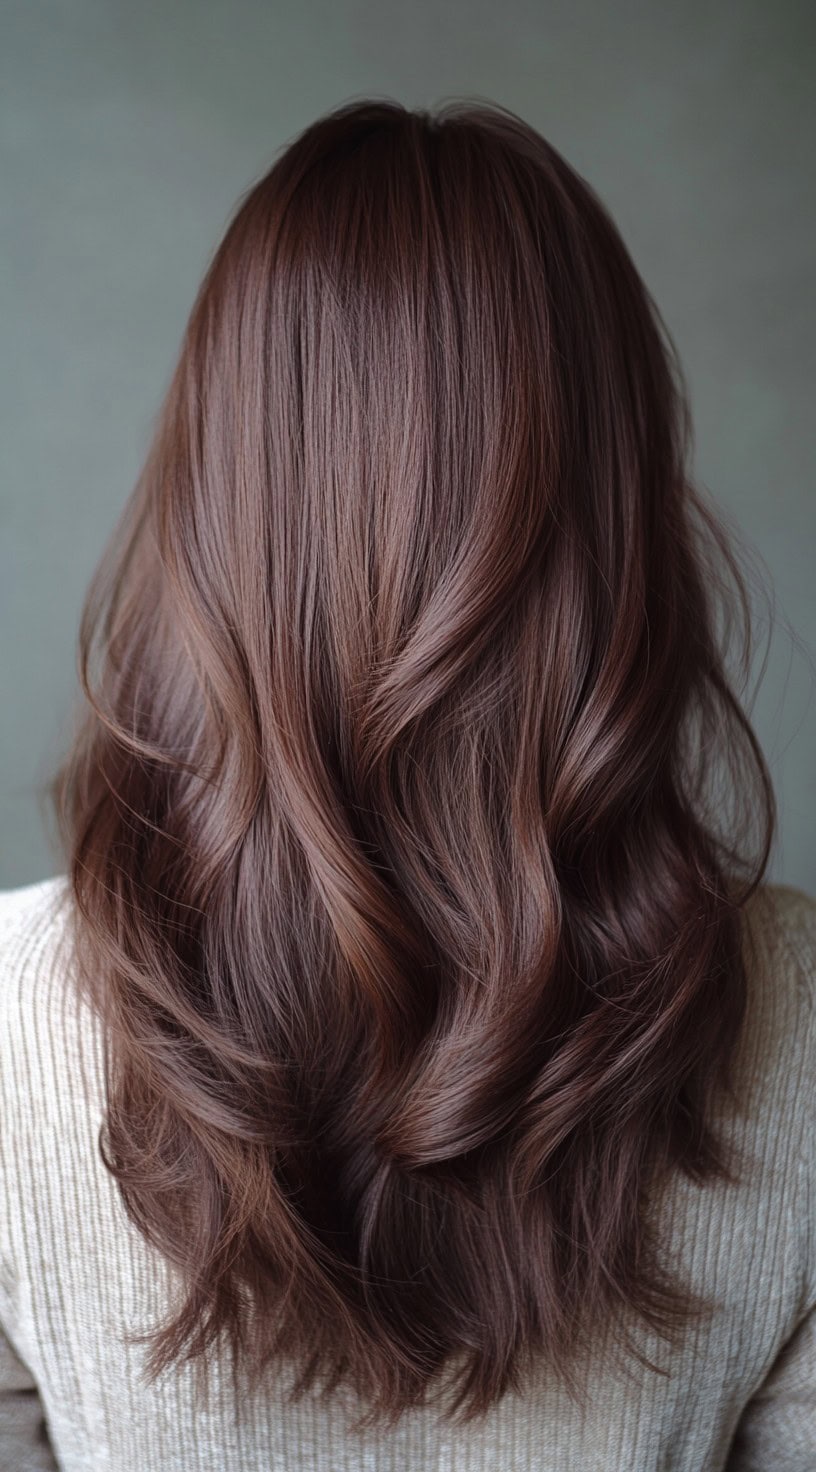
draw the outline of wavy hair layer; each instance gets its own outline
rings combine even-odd
[[[107,1105],[101,1148],[133,1222],[180,1272],[183,1294],[151,1338],[150,1374],[227,1344],[254,1380],[282,1357],[299,1366],[297,1386],[353,1384],[367,1413],[393,1421],[457,1367],[448,1415],[478,1416],[537,1364],[568,1381],[604,1325],[631,1316],[671,1337],[701,1306],[665,1271],[649,1208],[663,1179],[730,1176],[710,1110],[730,1071],[747,1001],[740,910],[766,868],[776,820],[770,774],[725,667],[735,614],[751,644],[747,587],[723,525],[689,477],[690,412],[673,343],[608,214],[592,190],[542,137],[503,107],[461,100],[430,113],[375,99],[339,107],[299,134],[239,205],[196,299],[147,462],[88,592],[79,641],[85,716],[52,788],[70,869],[82,981],[106,1025]]]

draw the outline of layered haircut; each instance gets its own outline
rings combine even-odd
[[[284,1359],[296,1367],[295,1391],[352,1385],[369,1423],[433,1398],[451,1370],[443,1413],[466,1422],[533,1373],[558,1375],[572,1390],[605,1325],[638,1356],[634,1322],[671,1339],[705,1308],[667,1269],[653,1209],[665,1182],[739,1178],[713,1117],[721,1090],[729,1091],[747,1003],[743,905],[766,871],[776,820],[772,782],[728,663],[739,631],[743,674],[752,654],[750,598],[731,530],[691,479],[689,399],[670,335],[602,202],[550,144],[509,109],[475,100],[423,111],[370,99],[336,108],[295,137],[239,205],[196,298],[147,461],[90,585],[79,634],[83,716],[52,790],[70,876],[79,982],[105,1025],[106,1109],[100,1147],[133,1223],[175,1269],[180,1295],[149,1337],[148,1374],[223,1351],[252,1387]]]

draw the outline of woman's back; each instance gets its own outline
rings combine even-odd
[[[3,1102],[0,1321],[6,1330],[0,1391],[0,1467],[18,1472],[54,1466],[38,1427],[44,1408],[59,1466],[66,1472],[296,1472],[402,1472],[406,1469],[515,1472],[618,1472],[718,1472],[809,1472],[816,1464],[816,1013],[816,900],[794,888],[765,884],[746,905],[749,1005],[735,1079],[741,1106],[720,1120],[749,1165],[741,1184],[695,1186],[678,1176],[661,1207],[664,1242],[690,1286],[718,1303],[711,1321],[689,1329],[684,1345],[671,1353],[653,1337],[643,1342],[665,1377],[632,1363],[628,1382],[598,1364],[585,1413],[545,1374],[519,1396],[511,1391],[483,1418],[463,1427],[444,1425],[430,1409],[409,1409],[394,1430],[350,1431],[351,1399],[343,1389],[322,1404],[314,1392],[289,1404],[284,1398],[285,1372],[242,1400],[242,1419],[236,1426],[224,1371],[215,1358],[208,1405],[196,1405],[189,1368],[174,1368],[152,1386],[141,1381],[143,1347],[123,1344],[125,1333],[149,1329],[166,1307],[172,1282],[164,1261],[129,1223],[97,1147],[103,1104],[102,1050],[97,1022],[73,986],[67,919],[71,896],[60,877],[0,894],[0,1076]]]
[[[506,110],[453,104],[433,114],[378,101],[347,104],[304,130],[240,204],[198,292],[143,470],[88,589],[78,638],[84,714],[52,786],[65,879],[7,895],[3,1084],[6,1326],[43,1395],[65,1468],[451,1467],[720,1468],[745,1408],[812,1304],[813,901],[763,885],[776,825],[772,777],[732,680],[733,633],[743,627],[743,673],[751,667],[750,597],[727,533],[689,476],[690,416],[674,345],[615,226],[593,191],[546,140]],[[761,1459],[805,1466],[807,1328],[768,1417]],[[757,916],[758,954],[743,955],[744,913]]]

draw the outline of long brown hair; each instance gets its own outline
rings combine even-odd
[[[777,819],[769,772],[725,665],[736,621],[750,658],[749,594],[726,525],[689,478],[689,402],[670,336],[603,204],[556,150],[511,111],[485,102],[452,102],[432,113],[376,99],[344,105],[305,128],[240,204],[199,290],[147,462],[90,587],[79,636],[85,719],[52,787],[70,872],[81,981],[105,1025],[107,1106],[100,1147],[133,1222],[179,1271],[184,1292],[151,1339],[150,1374],[224,1344],[253,1379],[284,1356],[300,1367],[298,1386],[349,1384],[391,1423],[459,1364],[448,1415],[477,1416],[533,1365],[569,1380],[604,1324],[632,1316],[671,1338],[702,1306],[667,1272],[649,1212],[661,1182],[681,1171],[696,1181],[734,1176],[711,1115],[717,1089],[728,1085],[747,1004],[741,909],[766,869]]]

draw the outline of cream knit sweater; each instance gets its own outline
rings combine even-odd
[[[60,1468],[67,1472],[377,1472],[716,1472],[816,1472],[816,899],[792,887],[766,884],[747,906],[753,994],[740,1062],[748,1108],[722,1116],[753,1164],[742,1186],[697,1188],[678,1179],[667,1208],[666,1233],[687,1280],[719,1301],[719,1310],[672,1356],[647,1340],[667,1376],[634,1367],[630,1382],[598,1370],[587,1417],[546,1379],[522,1396],[508,1395],[484,1422],[457,1431],[424,1410],[408,1414],[393,1433],[350,1434],[341,1397],[285,1405],[281,1384],[245,1407],[237,1426],[217,1372],[210,1404],[196,1411],[189,1373],[176,1371],[149,1388],[140,1381],[141,1348],[123,1343],[124,1331],[152,1326],[172,1289],[167,1269],[130,1224],[96,1149],[103,1101],[99,1035],[94,1018],[75,1000],[65,939],[69,897],[65,878],[59,877],[0,893],[0,1470],[14,1472]]]

